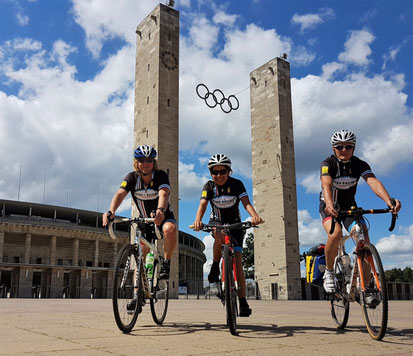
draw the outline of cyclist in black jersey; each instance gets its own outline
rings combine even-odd
[[[211,157],[207,165],[213,179],[205,184],[202,191],[200,203],[197,212],[196,218],[193,224],[194,230],[198,231],[203,228],[202,220],[209,201],[211,206],[210,224],[236,223],[241,221],[239,206],[240,201],[251,217],[251,221],[254,226],[264,222],[256,212],[250,201],[244,185],[240,180],[230,177],[231,169],[231,161],[225,154],[216,154]],[[242,266],[242,249],[244,236],[244,232],[240,229],[231,231],[234,242],[235,257],[237,262],[237,273],[240,289],[239,294],[240,312],[240,316],[248,317],[252,312],[246,300],[246,284],[244,272]],[[214,240],[213,251],[213,262],[208,279],[210,283],[219,282],[219,264],[221,257],[221,248],[223,241],[224,235],[222,231],[213,233]]]
[[[111,202],[110,207],[108,212],[103,214],[103,226],[106,226],[110,219],[114,217],[116,210],[130,191],[141,217],[154,217],[154,222],[159,228],[164,237],[164,254],[165,260],[161,267],[160,278],[165,279],[169,279],[170,265],[170,261],[177,244],[177,223],[169,203],[170,187],[169,179],[167,173],[159,169],[156,158],[157,154],[155,148],[147,145],[141,145],[134,151],[134,171],[129,173],[123,180],[119,189],[115,194]],[[154,231],[146,231],[146,238],[154,238]],[[143,252],[145,256],[150,251],[147,247],[143,246]]]
[[[329,234],[332,220],[332,216],[338,217],[338,209],[346,210],[356,205],[355,198],[358,180],[361,176],[367,183],[375,194],[379,197],[396,213],[401,209],[400,200],[394,199],[395,205],[393,208],[392,199],[383,185],[374,175],[368,163],[353,155],[355,150],[356,138],[353,132],[346,130],[341,130],[334,133],[331,139],[333,154],[321,163],[320,172],[322,192],[320,194],[320,206],[319,211],[323,222],[323,226],[329,236],[325,247],[326,263],[326,271],[324,275],[324,288],[327,293],[334,293],[335,289],[333,268],[334,260],[337,254],[338,245],[342,236],[342,231],[341,224],[343,224],[347,231],[351,232],[354,226],[354,219],[350,217],[337,221],[333,234]],[[366,228],[364,228],[364,235],[367,242],[369,242],[369,236]]]

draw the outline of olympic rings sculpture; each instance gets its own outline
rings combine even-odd
[[[199,97],[204,100],[207,106],[211,108],[215,108],[218,104],[224,113],[229,113],[233,110],[237,110],[239,107],[239,102],[235,95],[230,95],[227,99],[224,94],[220,89],[216,89],[211,93],[208,88],[205,84],[199,84],[196,88],[196,92]],[[200,88],[205,88],[201,91],[200,93]]]

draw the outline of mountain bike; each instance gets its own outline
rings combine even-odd
[[[391,208],[383,209],[373,209],[365,210],[360,207],[355,207],[349,210],[340,211],[338,217],[353,217],[355,220],[355,227],[352,233],[342,237],[339,244],[338,253],[334,262],[334,268],[336,280],[336,289],[335,293],[328,295],[331,307],[331,314],[335,324],[338,329],[342,329],[346,327],[349,315],[350,302],[357,301],[361,306],[366,327],[371,337],[376,340],[381,340],[386,333],[388,317],[388,298],[386,281],[382,264],[379,253],[373,244],[365,241],[363,227],[363,215],[368,214],[381,214],[391,212]],[[351,237],[356,240],[353,255],[353,262],[346,252],[345,247],[345,242]],[[397,214],[393,214],[391,224],[389,231],[394,229],[397,217]],[[334,227],[337,220],[333,218],[330,236],[334,231]]]
[[[221,272],[221,278],[217,284],[218,294],[217,294],[226,310],[226,321],[232,335],[237,335],[237,324],[236,319],[238,315],[237,298],[239,290],[239,286],[237,276],[237,266],[234,249],[234,245],[231,234],[231,230],[239,229],[246,230],[252,227],[257,227],[252,225],[250,221],[231,224],[215,225],[216,224],[203,225],[202,231],[207,232],[220,231],[224,231],[225,235],[221,251],[222,255]],[[192,224],[189,228],[193,228]]]
[[[162,236],[154,223],[154,218],[116,218],[108,224],[109,235],[115,240],[117,238],[114,231],[114,224],[119,223],[127,223],[135,228],[136,232],[134,244],[127,244],[122,247],[118,254],[114,273],[112,302],[115,319],[119,329],[125,333],[129,333],[133,328],[137,320],[138,316],[142,311],[142,307],[146,304],[146,300],[149,299],[151,312],[153,319],[156,324],[160,325],[164,322],[167,312],[169,293],[169,280],[164,280],[159,278],[162,263],[164,259],[155,243],[146,239],[146,230],[154,228],[157,238],[161,240]],[[153,271],[147,271],[145,267],[145,262],[142,247],[143,245],[147,246],[153,254],[154,258],[153,267]],[[136,302],[132,302],[135,298]]]

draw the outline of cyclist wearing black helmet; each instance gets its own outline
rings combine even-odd
[[[334,133],[331,139],[333,154],[321,163],[320,172],[322,191],[320,195],[320,207],[319,211],[323,222],[323,226],[329,236],[325,247],[326,263],[326,271],[324,275],[324,290],[329,294],[335,292],[333,264],[337,253],[338,245],[342,236],[342,230],[341,223],[350,233],[354,226],[354,219],[349,217],[337,222],[333,234],[329,234],[332,220],[332,216],[338,217],[338,208],[342,210],[347,210],[356,205],[355,198],[358,180],[361,176],[367,183],[375,194],[379,197],[396,213],[400,210],[401,206],[400,201],[396,199],[392,199],[382,183],[376,178],[367,162],[364,161],[353,155],[356,143],[356,137],[353,132],[346,130],[341,130]],[[367,242],[369,242],[369,237],[366,227],[364,230],[364,236]],[[393,201],[395,205],[393,208]]]
[[[263,222],[261,218],[256,212],[250,201],[244,185],[240,180],[230,177],[231,169],[231,161],[225,154],[216,154],[211,157],[208,164],[212,179],[205,184],[201,194],[201,198],[195,221],[193,225],[196,232],[203,228],[202,219],[209,201],[211,204],[210,224],[236,223],[241,221],[239,206],[240,201],[251,217],[251,221],[253,225],[257,225]],[[252,312],[246,300],[246,285],[244,272],[242,266],[242,250],[244,235],[243,230],[232,230],[232,235],[234,239],[235,257],[237,261],[237,274],[240,287],[239,297],[240,307],[240,316],[248,317]],[[210,283],[218,282],[220,273],[219,268],[219,264],[221,257],[221,247],[224,236],[223,232],[214,232],[213,261],[208,279]]]
[[[160,278],[169,280],[170,262],[177,243],[176,235],[177,229],[177,223],[169,203],[170,187],[169,179],[167,173],[158,168],[158,164],[156,159],[157,155],[155,148],[148,145],[140,145],[134,152],[134,171],[129,173],[122,182],[120,187],[112,199],[108,213],[103,213],[103,226],[106,226],[110,218],[113,218],[117,209],[130,191],[141,217],[154,217],[154,222],[158,226],[164,237],[164,247],[165,260],[161,267]],[[143,245],[143,253],[146,255],[149,251],[147,247]],[[146,236],[150,238],[153,232],[146,232]]]

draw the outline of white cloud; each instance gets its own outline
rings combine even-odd
[[[369,45],[375,40],[375,36],[367,30],[353,30],[355,31],[350,31],[350,35],[344,45],[346,51],[340,53],[338,57],[340,61],[345,62],[352,63],[361,66],[366,66],[369,62],[368,58],[372,51]]]
[[[194,170],[194,164],[185,164],[179,161],[179,191],[180,199],[187,200],[195,200],[200,198],[200,195],[203,185],[208,181],[208,177],[198,175]]]
[[[323,159],[331,154],[329,139],[333,132],[346,127],[357,133],[358,141],[356,155],[365,159],[370,163],[374,172],[384,174],[390,173],[396,167],[413,162],[412,142],[408,134],[412,129],[412,115],[406,104],[407,95],[399,90],[400,83],[386,78],[382,75],[368,77],[363,74],[356,74],[339,81],[330,81],[326,78],[309,75],[300,79],[292,79],[292,93],[296,162],[299,174],[306,175],[313,172]],[[311,141],[311,149],[307,148]],[[403,150],[396,149],[403,146]]]
[[[319,193],[321,189],[320,184],[320,178],[318,174],[311,174],[301,179],[299,184],[303,185],[306,189],[306,193]]]
[[[400,229],[402,234],[398,235],[396,234],[392,234],[389,236],[381,238],[376,244],[376,247],[385,263],[386,267],[385,269],[389,269],[395,267],[402,268],[408,266],[413,266],[413,225],[408,226]]]
[[[384,62],[383,63],[382,70],[386,70],[388,60],[389,61],[395,61],[398,54],[406,45],[407,43],[413,39],[413,36],[407,36],[400,44],[393,46],[389,49],[388,53],[383,55]]]
[[[126,0],[115,2],[96,0],[73,0],[73,10],[76,22],[84,29],[86,36],[86,43],[87,47],[95,57],[99,56],[103,43],[107,40],[113,38],[119,38],[134,46],[136,38],[135,30],[137,26],[159,3],[157,0],[142,0],[138,1],[132,0]]]
[[[294,14],[291,20],[292,23],[300,26],[300,31],[304,31],[308,29],[312,29],[323,23],[328,20],[333,19],[335,16],[334,10],[327,8],[323,9],[320,9],[320,12],[315,14],[311,13],[306,14],[302,15]]]
[[[231,15],[227,14],[223,11],[219,10],[214,16],[213,19],[214,23],[218,24],[222,24],[226,26],[232,27],[234,24],[238,16],[239,15]]]
[[[133,80],[130,76],[134,67],[134,51],[129,47],[125,47],[109,58],[100,73],[90,81],[82,82],[75,80],[76,67],[67,63],[67,56],[76,49],[61,41],[56,41],[50,53],[42,50],[40,45],[28,46],[31,52],[27,52],[23,62],[16,61],[6,66],[1,62],[0,68],[8,80],[19,87],[19,97],[0,92],[0,150],[9,154],[0,156],[0,175],[7,185],[0,185],[0,195],[6,199],[16,199],[19,181],[20,163],[22,167],[20,200],[37,202],[42,201],[44,177],[46,168],[46,187],[45,203],[61,205],[67,205],[67,193],[70,206],[95,210],[98,200],[101,208],[108,206],[111,198],[125,175],[131,168],[131,153],[133,106]],[[106,188],[98,192],[98,186]],[[110,166],[106,162],[112,162]]]
[[[210,21],[207,18],[203,17],[201,18],[195,18],[192,25],[190,29],[190,38],[194,46],[198,49],[208,51],[212,51],[213,47],[217,44],[218,39],[218,35],[219,27],[212,25]]]
[[[17,21],[20,26],[27,26],[29,23],[29,17],[20,12],[19,11],[16,15],[16,17]]]
[[[316,219],[312,218],[307,210],[298,210],[298,223],[299,233],[300,249],[306,250],[317,244],[326,242],[327,236],[325,231],[322,225],[320,218]]]
[[[344,64],[336,62],[331,62],[323,65],[322,66],[322,77],[328,80],[333,77],[333,76],[336,72],[341,71],[346,68]]]

